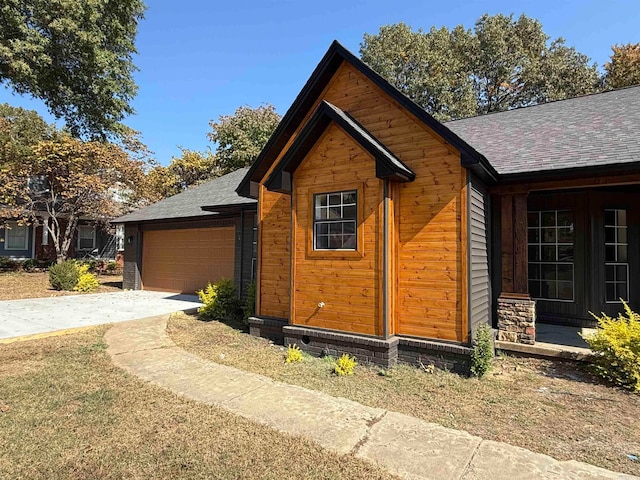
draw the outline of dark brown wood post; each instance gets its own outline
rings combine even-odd
[[[502,295],[515,296],[520,297],[524,296],[528,297],[528,269],[527,228],[527,193],[511,195],[502,195],[501,200],[501,210],[502,264]]]

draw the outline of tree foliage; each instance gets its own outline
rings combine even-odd
[[[79,137],[103,138],[122,135],[122,118],[134,112],[130,104],[138,89],[132,77],[135,68],[132,57],[136,52],[134,44],[138,21],[142,19],[145,7],[141,0],[122,0],[116,1],[94,0],[3,0],[0,11],[0,83],[4,83],[20,94],[28,94],[43,101],[54,116],[64,119],[70,132]]]
[[[183,191],[191,186],[197,185],[205,181],[219,176],[218,170],[215,163],[216,159],[211,151],[202,152],[181,148],[182,153],[180,157],[173,157],[169,165],[165,166],[159,165],[150,170],[147,176],[147,180],[154,199],[156,200],[174,195]]]
[[[49,220],[44,224],[53,240],[59,262],[66,260],[80,216],[88,216],[99,222],[104,222],[129,210],[132,204],[139,200],[144,184],[144,163],[131,157],[120,147],[111,143],[94,141],[84,142],[67,134],[57,132],[51,138],[39,142],[32,147],[32,154],[19,163],[12,164],[5,174],[17,184],[16,197],[10,206],[5,206],[1,214],[6,218],[20,218],[28,222],[39,222],[43,216]]]
[[[615,89],[640,84],[640,43],[634,44],[629,43],[625,45],[614,45],[612,48],[612,54],[609,62],[605,63],[605,86]]]
[[[217,122],[209,121],[212,131],[208,133],[208,138],[216,144],[215,157],[215,163],[219,174],[223,175],[252,164],[268,140],[280,121],[280,116],[272,105],[264,105],[254,109],[248,106],[239,107],[233,115],[220,116]]]
[[[378,35],[365,34],[360,49],[362,59],[401,91],[441,121],[515,108],[593,92],[600,82],[596,66],[589,63],[588,57],[565,45],[562,38],[551,41],[543,31],[541,23],[522,14],[518,19],[500,14],[494,16],[482,15],[471,31],[460,25],[450,30],[446,28],[413,31],[411,27],[402,23],[381,27]]]

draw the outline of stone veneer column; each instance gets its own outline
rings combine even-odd
[[[528,298],[513,298],[499,297],[497,308],[498,340],[517,343],[530,344],[535,344],[535,322],[536,318],[535,301]]]

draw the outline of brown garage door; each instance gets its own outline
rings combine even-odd
[[[205,287],[208,282],[214,282],[222,278],[234,279],[234,245],[235,227],[218,227],[216,228],[204,228],[152,231],[144,231],[143,238],[142,278],[143,289],[148,290],[189,293]]]

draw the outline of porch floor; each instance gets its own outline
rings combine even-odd
[[[588,333],[594,329],[579,327],[562,326],[538,323],[536,326],[536,341],[534,345],[530,345],[508,342],[498,341],[494,342],[497,349],[507,352],[551,358],[561,358],[582,361],[589,361],[591,357],[592,353],[587,344],[579,335],[579,333]]]

